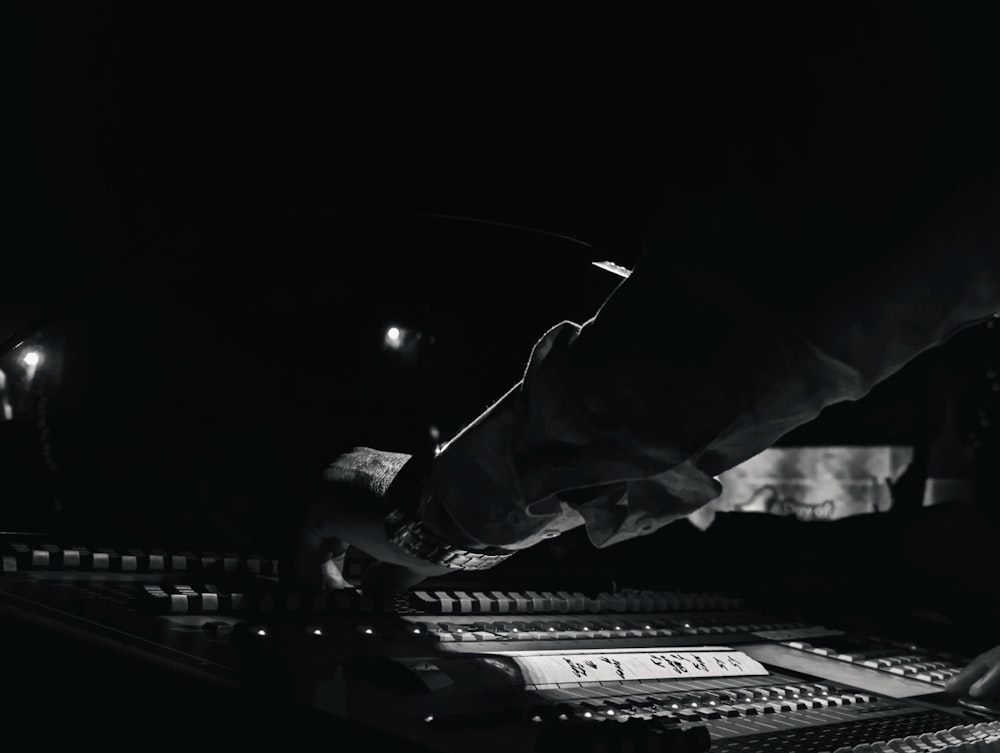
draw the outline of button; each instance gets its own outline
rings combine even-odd
[[[533,591],[527,591],[525,594],[531,601],[533,611],[537,613],[543,613],[552,611],[551,599],[540,593]]]
[[[530,611],[530,602],[526,599],[524,595],[519,592],[510,592],[510,596],[513,601],[513,611],[519,613],[525,613]]]
[[[473,592],[472,596],[478,603],[480,611],[484,613],[499,613],[499,606],[494,607],[494,600],[486,594],[482,592]]]
[[[479,610],[475,610],[474,606],[478,606],[469,594],[463,591],[456,591],[452,593],[458,601],[459,608],[457,611],[464,614],[468,614]]]

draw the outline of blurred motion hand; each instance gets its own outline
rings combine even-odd
[[[375,559],[376,563],[364,574],[361,586],[363,591],[383,594],[404,591],[429,577],[451,572],[448,568],[433,565],[408,555],[390,541],[383,526],[386,516],[397,500],[405,502],[422,493],[421,480],[409,455],[356,447],[337,458],[325,471],[321,495],[308,509],[297,539],[292,575],[304,587],[315,590],[339,589],[353,587],[344,579],[343,566],[348,548],[352,546]]]
[[[965,695],[974,698],[987,700],[1000,697],[1000,645],[975,658],[964,670],[953,678],[946,686],[947,691],[956,695]]]

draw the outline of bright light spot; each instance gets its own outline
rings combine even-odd
[[[402,333],[401,329],[395,326],[392,326],[387,329],[385,337],[386,342],[390,347],[397,348],[402,344]]]
[[[24,354],[22,359],[25,365],[32,367],[37,366],[40,360],[40,354],[36,351],[29,351]]]
[[[431,426],[429,429],[429,434],[431,439],[437,441],[440,437],[440,429],[436,426]]]
[[[373,634],[373,630],[370,628],[366,628],[363,632],[367,635],[371,635]]]
[[[588,712],[584,712],[583,716],[586,718],[591,718],[592,716],[592,712],[586,711]]]
[[[266,630],[262,629],[260,629],[257,631],[257,635],[260,636],[266,636]]]
[[[425,723],[426,722],[432,722],[434,718],[433,715],[429,715],[424,718]]]
[[[419,634],[420,633],[420,629],[418,628],[414,628],[412,632],[415,634]]]
[[[652,629],[651,626],[652,625],[645,625],[644,629],[648,629],[646,630]]]
[[[537,715],[532,717],[532,722],[539,723],[543,721],[541,716]]]
[[[315,636],[320,636],[322,635],[322,630],[320,629],[316,629],[313,631]]]

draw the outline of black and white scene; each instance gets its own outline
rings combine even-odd
[[[7,190],[0,269],[0,711],[9,735],[41,745],[371,749],[427,753],[890,753],[1000,751],[1000,5],[996,2],[592,3],[141,3],[11,4],[5,7]]]

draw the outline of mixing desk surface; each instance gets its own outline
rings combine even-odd
[[[331,729],[344,722],[388,734],[418,749],[445,751],[655,751],[1000,751],[1000,722],[970,713],[940,688],[965,660],[805,621],[757,614],[740,600],[712,593],[692,594],[649,588],[626,589],[610,583],[564,584],[437,580],[393,599],[373,599],[353,590],[316,594],[290,592],[281,585],[278,562],[263,557],[211,552],[80,546],[15,536],[3,541],[0,592],[8,614],[54,622],[238,689],[271,687],[329,715]],[[283,687],[274,666],[288,661],[295,688]]]

